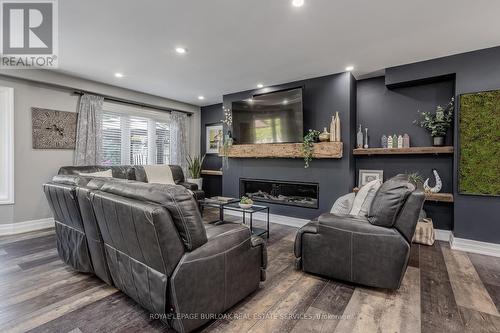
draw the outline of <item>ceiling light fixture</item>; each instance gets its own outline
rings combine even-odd
[[[264,87],[265,86],[261,83],[259,83],[258,85],[257,83],[257,88],[259,88],[259,89]]]
[[[295,7],[302,7],[304,4],[304,0],[292,0],[292,5]]]
[[[183,47],[176,47],[175,50],[178,54],[185,54],[187,51],[187,49]]]
[[[115,73],[114,76],[118,78],[121,78],[125,76],[121,73]]]
[[[354,67],[352,66],[348,66],[344,69],[347,71],[351,71],[354,70]]]
[[[204,100],[205,98],[206,97],[199,95],[201,96],[198,96],[199,101],[200,100]]]

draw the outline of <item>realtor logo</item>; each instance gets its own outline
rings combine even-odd
[[[1,29],[1,55],[0,68],[57,68],[57,44],[58,40],[57,9],[57,0],[33,0],[29,1],[17,0],[0,0],[1,7],[0,12],[0,16],[2,20]]]

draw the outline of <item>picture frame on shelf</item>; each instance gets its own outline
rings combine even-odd
[[[205,126],[206,134],[206,154],[218,154],[219,150],[223,143],[223,127],[222,123],[216,123],[212,124],[208,124]]]
[[[361,169],[359,170],[358,179],[358,187],[360,188],[371,181],[378,179],[382,180],[383,182],[383,170],[371,170]]]

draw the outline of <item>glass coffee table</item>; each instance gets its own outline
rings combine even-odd
[[[231,198],[222,198],[215,197],[211,198],[206,198],[202,200],[199,201],[200,205],[202,208],[206,207],[217,208],[219,211],[219,220],[213,221],[209,223],[211,224],[218,224],[223,223],[224,219],[224,211],[223,207],[227,206],[226,205],[239,202],[239,199]]]
[[[267,238],[269,238],[269,207],[261,205],[254,205],[250,208],[244,209],[239,206],[239,199],[235,202],[229,203],[222,206],[221,210],[228,210],[232,211],[241,212],[243,216],[243,224],[246,224],[246,218],[249,214],[249,226],[252,233],[253,234],[260,236],[267,233]],[[253,214],[259,212],[267,212],[267,227],[266,229],[253,226]]]

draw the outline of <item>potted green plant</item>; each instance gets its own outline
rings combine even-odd
[[[419,112],[421,119],[420,121],[416,120],[415,119],[414,123],[427,130],[430,132],[433,139],[433,146],[443,146],[445,141],[446,131],[451,127],[453,119],[454,99],[453,97],[446,107],[436,106],[436,113],[426,112]]]
[[[202,190],[202,185],[203,179],[201,178],[201,174],[202,166],[205,156],[205,154],[202,158],[200,155],[196,155],[192,158],[189,154],[186,160],[188,165],[189,177],[187,178],[187,182],[196,184],[198,185],[198,189]]]
[[[240,208],[244,209],[248,209],[252,207],[253,203],[254,203],[253,200],[245,196],[242,196],[239,203]]]
[[[314,143],[319,141],[319,138],[320,132],[316,130],[309,129],[309,132],[304,136],[302,148],[305,163],[304,168],[308,168],[310,163],[312,160],[313,153],[314,147]]]

